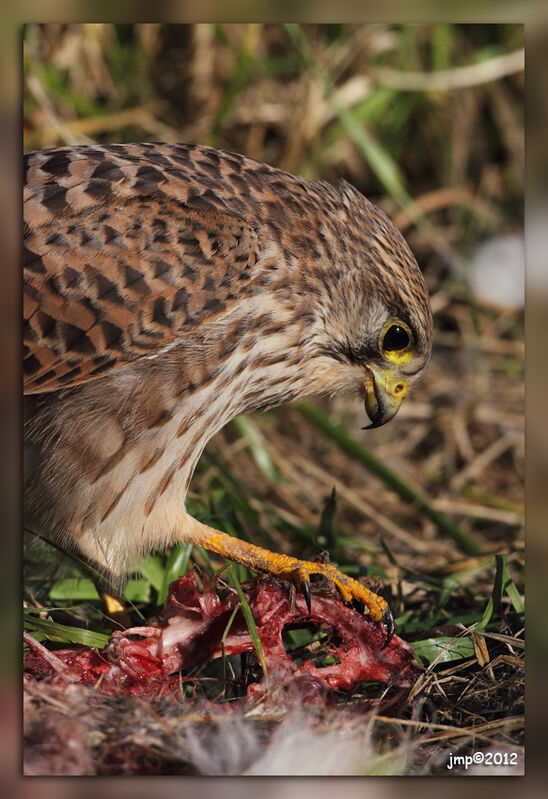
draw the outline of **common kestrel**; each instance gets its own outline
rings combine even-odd
[[[394,626],[386,601],[327,563],[308,562],[271,552],[213,529],[189,516],[185,508],[185,496],[198,459],[209,439],[236,415],[311,395],[351,392],[362,397],[373,428],[394,417],[409,386],[424,370],[430,356],[432,320],[428,293],[419,268],[406,243],[385,215],[351,186],[309,182],[239,155],[197,145],[142,144],[67,147],[32,153],[25,158],[24,221],[24,309],[25,471],[26,514],[31,525],[75,546],[111,578],[123,575],[141,554],[186,540],[259,571],[266,571],[297,584],[309,602],[309,576],[321,573],[336,585],[345,601],[362,600],[374,621],[385,620],[389,638]]]

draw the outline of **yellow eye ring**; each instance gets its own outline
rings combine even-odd
[[[385,357],[394,363],[399,364],[407,362],[412,358],[414,353],[412,335],[409,329],[404,323],[399,320],[392,320],[384,329],[381,336],[381,349]]]

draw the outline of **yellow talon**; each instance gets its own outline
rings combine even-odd
[[[372,621],[382,621],[389,609],[385,600],[351,577],[344,574],[329,563],[305,561],[289,556],[275,553],[245,541],[233,537],[204,525],[196,520],[190,519],[193,529],[186,531],[186,539],[227,558],[242,564],[255,571],[267,572],[279,578],[293,583],[299,588],[310,579],[310,575],[321,574],[336,586],[340,593],[343,601],[348,603],[355,599],[360,600],[368,609]]]
[[[107,612],[111,616],[113,616],[122,613],[126,611],[124,604],[114,597],[108,594],[103,594],[102,598]]]
[[[308,583],[311,575],[320,574],[326,578],[337,587],[343,601],[349,603],[354,599],[360,600],[368,608],[372,621],[378,621],[382,620],[388,608],[388,604],[385,600],[357,581],[341,572],[331,564],[297,560],[293,558],[289,558],[292,567],[290,571],[268,568],[269,572],[282,579],[296,582],[299,588],[304,582]]]

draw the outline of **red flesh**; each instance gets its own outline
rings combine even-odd
[[[396,635],[386,648],[382,649],[386,634],[382,624],[373,622],[337,599],[312,593],[312,614],[307,611],[303,596],[297,595],[292,604],[285,585],[269,577],[260,577],[242,586],[251,609],[261,642],[268,673],[269,689],[290,685],[304,701],[323,702],[336,690],[350,691],[367,681],[390,683],[403,687],[410,686],[418,674],[411,647]],[[222,656],[221,640],[238,598],[232,588],[223,600],[207,584],[199,592],[195,573],[172,582],[160,623],[113,633],[109,644],[102,650],[80,647],[56,651],[55,655],[66,667],[65,674],[54,670],[38,648],[25,656],[25,674],[28,679],[48,677],[52,682],[75,681],[90,685],[99,684],[103,691],[152,697],[179,692],[181,684],[180,673]],[[338,644],[331,642],[329,651],[336,661],[333,665],[318,667],[310,659],[298,665],[286,651],[282,639],[284,627],[308,622],[319,628],[334,631]],[[224,644],[225,656],[255,651],[242,613],[238,610]],[[256,699],[265,694],[266,684],[264,679],[247,686],[247,700]]]

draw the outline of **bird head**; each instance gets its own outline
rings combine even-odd
[[[365,393],[365,408],[371,423],[363,429],[379,427],[392,419],[396,414],[407,392],[411,378],[415,379],[425,368],[427,360],[416,344],[421,339],[414,334],[409,326],[396,317],[390,319],[381,331],[378,344],[379,357],[373,357],[363,364],[365,375],[363,384]]]
[[[323,293],[322,322],[324,332],[322,349],[326,356],[338,365],[332,369],[331,390],[349,389],[364,399],[366,412],[370,420],[369,428],[380,427],[395,416],[410,386],[424,372],[431,354],[432,322],[430,300],[424,279],[415,259],[404,239],[385,214],[350,185],[343,183],[339,191],[342,200],[337,257],[331,267],[331,276],[322,278],[327,291]]]

